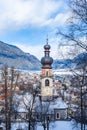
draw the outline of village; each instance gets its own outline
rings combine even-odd
[[[46,45],[44,45],[44,58],[43,56],[41,60],[42,66],[42,70],[40,71],[29,71],[15,70],[14,67],[10,68],[4,67],[4,68],[0,73],[0,123],[1,125],[0,130],[4,130],[4,126],[6,122],[6,128],[12,130],[14,124],[17,125],[14,129],[15,130],[36,130],[38,125],[42,126],[44,130],[50,130],[50,129],[52,122],[61,121],[70,121],[75,118],[79,123],[81,120],[81,115],[79,115],[80,109],[79,110],[79,105],[81,101],[80,97],[81,95],[81,88],[79,83],[78,80],[79,76],[74,76],[72,71],[68,70],[59,70],[61,71],[52,70],[52,66],[53,60],[50,56],[50,46],[47,41]],[[84,97],[84,105],[87,106],[87,97]],[[85,115],[85,121],[87,121],[87,113],[86,109],[84,109]],[[87,91],[85,85],[83,86],[82,92],[86,92]],[[25,125],[23,125],[23,129],[17,124],[21,124],[19,123],[25,123]],[[86,74],[85,76],[85,83],[86,81]],[[77,73],[80,74],[79,70]]]

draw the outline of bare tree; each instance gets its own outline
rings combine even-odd
[[[68,25],[66,31],[62,32],[63,31],[58,31],[57,35],[58,34],[60,34],[60,35],[64,37],[61,37],[67,40],[67,42],[70,42],[81,47],[83,49],[85,50],[83,51],[87,51],[87,0],[68,0],[69,2],[69,6],[71,11],[71,15],[72,14],[68,20]]]
[[[50,105],[52,101],[48,99],[48,100],[45,101],[41,98],[44,98],[40,95],[39,94],[38,103],[36,106],[35,111],[37,115],[36,117],[38,118],[36,119],[40,126],[41,125],[42,126],[44,130],[47,130],[45,129],[49,130],[50,123],[51,124],[54,120],[54,115],[53,117],[54,114],[52,110],[52,108],[50,108]]]
[[[26,121],[28,122],[28,130],[31,130],[33,128],[34,130],[35,126],[35,123],[36,121],[34,117],[33,118],[34,113],[33,115],[34,111],[34,109],[36,101],[37,91],[35,91],[33,90],[31,95],[29,100],[28,98],[27,101],[28,99],[28,103],[24,101],[24,104],[26,108],[27,112],[27,117]]]
[[[22,122],[26,122],[26,123],[28,126],[28,130],[33,130],[31,129],[35,130],[35,128],[37,121],[36,123],[35,112],[35,107],[37,95],[38,91],[37,90],[32,88],[31,90],[26,93],[22,95],[16,95],[16,100],[14,96],[14,107],[15,113],[17,117],[18,120],[19,118]],[[23,115],[24,113],[24,117]]]
[[[9,68],[5,65],[2,70],[2,75],[4,86],[3,94],[4,96],[5,104],[4,108],[5,116],[5,120],[6,130],[10,130],[11,128],[11,119],[13,112],[13,95],[15,91],[17,84],[18,79],[19,77],[19,73],[14,70],[14,67]]]
[[[85,130],[85,125],[86,121],[85,123],[84,112],[86,111],[86,107],[84,105],[84,99],[86,98],[84,98],[87,94],[87,0],[68,0],[70,9],[71,11],[71,15],[69,19],[68,18],[68,22],[67,29],[63,31],[61,31],[59,30],[57,34],[61,36],[62,40],[62,42],[64,38],[64,42],[71,44],[71,45],[76,47],[78,49],[76,50],[82,49],[84,53],[83,53],[82,57],[84,58],[82,60],[81,57],[77,60],[77,59],[74,60],[76,65],[76,68],[74,69],[79,69],[80,73],[81,74],[76,73],[73,69],[72,71],[77,78],[78,76],[78,81],[77,81],[79,85],[80,91],[79,97],[80,101],[78,112],[80,112],[79,114],[81,117],[80,122],[81,120],[81,130]],[[73,54],[75,54],[74,57],[76,56],[76,53]],[[77,121],[78,122],[79,118]]]
[[[45,129],[49,130],[49,125],[52,121],[53,122],[54,117],[49,108],[50,108],[50,101],[47,101],[43,102],[41,97],[39,94],[39,96],[37,95],[38,93],[37,89],[33,89],[32,94],[30,91],[27,96],[25,93],[25,95],[21,95],[22,99],[21,97],[21,100],[20,100],[16,98],[17,100],[18,101],[13,104],[15,104],[14,107],[16,104],[15,110],[16,108],[16,114],[20,120],[26,122],[28,125],[28,130],[35,130],[37,126],[37,124],[43,126],[44,130],[47,130]],[[25,113],[25,116],[22,116],[23,113]],[[23,110],[20,112],[22,106]]]

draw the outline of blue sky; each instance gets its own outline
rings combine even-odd
[[[53,58],[57,58],[58,56],[58,51],[57,51],[60,38],[56,37],[55,32],[56,34],[57,28],[64,29],[67,25],[66,21],[68,17],[69,19],[70,14],[69,9],[66,3],[66,0],[3,0],[1,1],[0,2],[0,40],[9,44],[12,44],[17,46],[25,52],[30,53],[36,56],[40,59],[43,55],[43,46],[46,42],[47,34],[49,39],[49,43],[51,46],[51,54]]]

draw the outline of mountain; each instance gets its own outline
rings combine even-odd
[[[65,69],[70,67],[72,63],[72,60],[68,59],[64,60],[60,59],[62,60],[54,60],[53,64],[53,68],[56,69]]]
[[[87,67],[87,53],[82,53],[80,54],[76,57],[73,59],[73,63],[77,64],[76,65],[76,69],[78,69],[82,68]]]
[[[86,66],[87,66],[87,53],[82,53],[78,55],[72,59],[58,60],[54,60],[53,67],[55,69],[65,69],[69,68],[76,69],[80,69]]]
[[[14,66],[14,67],[18,69],[22,69],[37,70],[41,68],[41,66],[40,61],[34,56],[29,53],[26,53],[22,51],[22,50],[17,47],[13,45],[10,45],[1,41],[0,42],[0,68],[4,65],[8,65],[8,67]]]
[[[22,50],[15,46],[11,45],[8,44],[1,41],[0,42],[0,67],[1,69],[3,65],[8,65],[8,67],[12,67],[12,66],[18,69],[33,70],[37,70],[41,69],[41,64],[39,60],[33,55],[29,54],[31,53],[26,53],[22,51]],[[53,69],[63,69],[72,68],[77,69],[82,67],[87,66],[87,53],[82,53],[80,54],[74,58],[72,59],[55,60],[54,59],[53,65]]]

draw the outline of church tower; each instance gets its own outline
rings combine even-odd
[[[50,48],[51,48],[49,44],[48,45],[48,40],[47,38],[47,42],[45,46],[44,47],[44,57],[42,57],[41,61],[42,67],[41,82],[41,94],[43,97],[48,96],[52,96],[53,94],[52,95],[53,91],[52,93],[53,89],[52,91],[53,87],[53,81],[52,70],[52,66],[53,60],[51,56],[50,58]]]

